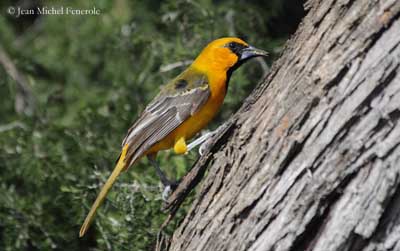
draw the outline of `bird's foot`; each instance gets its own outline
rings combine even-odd
[[[162,199],[165,203],[166,202],[170,195],[172,191],[171,186],[168,186],[164,187],[164,189],[162,193]]]
[[[188,151],[192,150],[194,148],[199,145],[200,145],[199,150],[199,154],[202,155],[204,154],[206,149],[208,148],[210,144],[209,144],[212,138],[212,137],[215,133],[215,131],[211,132],[208,132],[204,134],[198,138],[188,145]]]
[[[199,147],[199,151],[198,149],[200,155],[203,156],[208,148],[210,148],[211,143],[212,141],[212,137],[210,137]]]
[[[173,191],[178,187],[179,183],[179,181],[168,181],[162,185],[164,185],[164,188],[162,193],[162,197],[163,201],[167,201],[167,200]]]

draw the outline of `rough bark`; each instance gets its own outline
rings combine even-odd
[[[173,234],[169,250],[340,250],[400,250],[400,123],[400,2],[395,0],[380,1],[376,0],[310,0],[306,6],[308,13],[294,36],[288,43],[281,58],[275,63],[268,77],[257,89],[233,118],[229,127],[211,152],[212,159],[208,173],[187,216]],[[210,161],[200,160],[205,165]],[[202,158],[210,158],[209,153]]]

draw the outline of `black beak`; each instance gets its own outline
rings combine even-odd
[[[239,61],[243,61],[251,58],[261,56],[265,57],[269,55],[268,54],[266,51],[250,46],[246,47],[241,50],[241,54],[239,60]]]

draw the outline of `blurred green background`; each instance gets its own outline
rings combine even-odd
[[[50,1],[1,1],[0,8],[0,250],[151,250],[155,242],[155,237],[165,215],[161,210],[161,185],[154,171],[145,160],[121,175],[98,214],[88,234],[82,239],[78,239],[79,228],[100,188],[110,173],[118,156],[122,139],[137,115],[159,90],[159,86],[183,70],[208,42],[223,36],[239,36],[251,44],[269,51],[272,55],[267,61],[253,60],[234,73],[229,86],[229,93],[221,113],[209,128],[215,128],[230,116],[268,71],[268,65],[280,54],[285,41],[294,32],[303,14],[302,1],[278,0],[262,1],[212,0],[154,1],[105,0],[93,1]],[[100,9],[100,15],[24,15],[17,17],[8,13],[10,7],[32,9],[39,7],[60,8],[60,6],[84,9]],[[157,158],[168,175],[175,178],[183,176],[197,157],[196,151],[185,156],[176,156],[167,150]],[[190,204],[189,199],[166,231],[170,233],[178,226]]]

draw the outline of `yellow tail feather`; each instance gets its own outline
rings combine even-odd
[[[98,196],[92,206],[81,228],[79,233],[79,237],[82,237],[87,231],[95,215],[97,209],[100,205],[102,203],[113,184],[120,173],[125,167],[126,161],[125,163],[125,158],[127,151],[128,147],[127,143],[123,148],[119,159],[117,164],[112,173],[102,188]]]

